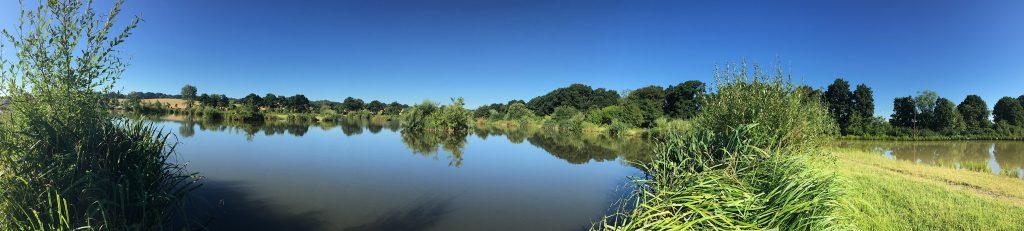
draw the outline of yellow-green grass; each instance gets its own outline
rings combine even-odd
[[[843,180],[847,194],[842,199],[843,208],[838,212],[852,227],[861,230],[1024,230],[1024,180],[986,173],[917,164],[912,162],[887,159],[875,153],[845,149],[835,150],[837,161],[834,169]]]

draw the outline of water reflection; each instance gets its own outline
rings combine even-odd
[[[206,179],[189,207],[196,217],[213,217],[203,223],[213,230],[582,230],[608,212],[611,204],[622,193],[619,187],[627,177],[640,174],[638,169],[622,164],[624,160],[638,160],[651,149],[641,139],[615,139],[597,135],[554,133],[525,129],[480,128],[466,133],[411,132],[402,130],[396,122],[349,121],[306,123],[263,123],[205,122],[177,120],[156,122],[157,126],[176,132],[181,143],[178,148],[181,160],[186,160],[190,170],[200,172]]]
[[[299,123],[275,122],[254,123],[221,121],[215,122],[199,122],[177,118],[163,118],[180,123],[179,134],[186,138],[195,135],[195,127],[198,126],[200,131],[211,131],[241,133],[250,141],[259,133],[268,136],[287,134],[300,137],[307,133],[311,127],[317,127],[326,132],[339,127],[345,137],[363,135],[365,130],[372,134],[378,134],[385,128],[392,132],[400,133],[401,140],[412,153],[437,160],[445,159],[451,167],[462,167],[463,151],[467,143],[467,137],[471,134],[483,140],[493,137],[503,137],[513,144],[528,143],[544,150],[553,156],[573,164],[584,164],[590,162],[614,161],[620,158],[632,162],[645,161],[652,151],[652,145],[646,140],[639,138],[624,138],[593,134],[553,132],[541,129],[478,127],[468,132],[459,132],[453,133],[430,131],[409,131],[400,129],[400,123],[396,121],[377,122],[366,120],[344,120],[333,122]]]
[[[842,141],[839,146],[872,151],[877,152],[889,158],[910,161],[923,164],[999,174],[1024,178],[1024,142],[1018,141],[925,141],[903,142],[871,141]]]

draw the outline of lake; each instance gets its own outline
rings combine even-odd
[[[839,147],[853,148],[875,152],[888,158],[892,159],[910,161],[921,164],[950,167],[952,168],[993,173],[994,174],[1012,176],[1024,179],[1024,141],[839,141]]]
[[[278,124],[202,123],[160,120],[153,123],[176,134],[180,143],[177,147],[179,161],[204,177],[202,187],[195,192],[192,216],[211,217],[209,228],[217,230],[583,230],[612,210],[613,204],[624,192],[623,186],[628,177],[643,173],[630,165],[627,160],[641,160],[651,152],[651,145],[639,139],[612,139],[607,137],[575,134],[554,134],[521,130],[478,129],[468,134],[416,133],[402,131],[396,122],[372,123],[367,121],[305,124]]]

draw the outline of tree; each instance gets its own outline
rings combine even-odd
[[[932,119],[933,119],[931,126],[929,128],[936,131],[945,131],[949,132],[958,130],[962,130],[964,126],[962,117],[956,109],[955,104],[951,101],[945,98],[938,98],[936,101]]]
[[[873,92],[871,88],[864,84],[859,84],[853,92],[853,107],[854,113],[858,114],[862,118],[870,118],[874,117],[874,112],[875,108],[873,96]]]
[[[918,114],[917,121],[918,125],[922,127],[929,128],[933,127],[934,119],[934,112],[938,98],[939,98],[936,92],[928,90],[920,92],[914,99],[916,109]]]
[[[619,94],[612,90],[606,90],[602,88],[594,89],[588,85],[580,84],[573,84],[568,87],[556,89],[551,92],[544,95],[533,98],[526,105],[531,109],[535,110],[538,115],[548,115],[552,113],[556,107],[566,105],[579,109],[600,108],[618,103],[619,98]],[[512,105],[511,101],[508,105]]]
[[[850,90],[849,82],[841,78],[837,78],[833,83],[829,85],[827,89],[824,93],[825,101],[827,104],[827,108],[838,124],[842,133],[846,135],[846,131],[850,124],[850,120],[853,109],[853,96]]]
[[[256,107],[263,105],[263,98],[258,95],[254,93],[250,93],[250,94],[243,98],[242,100],[243,104]]]
[[[357,111],[362,109],[365,107],[364,102],[362,99],[357,99],[352,97],[348,97],[343,100],[342,104],[344,109],[349,112]]]
[[[968,128],[973,129],[978,129],[991,127],[991,122],[989,119],[990,112],[985,101],[980,96],[974,95],[968,95],[957,107],[957,109],[963,117]]]
[[[181,98],[186,101],[187,108],[191,108],[196,97],[197,92],[197,88],[193,85],[185,84],[181,90]]]
[[[264,96],[263,101],[263,106],[265,106],[268,110],[272,108],[275,108],[280,106],[280,102],[277,100],[277,96],[276,95],[271,93],[268,93]]]
[[[664,113],[675,118],[689,119],[696,115],[700,108],[699,99],[705,92],[705,85],[703,82],[695,80],[691,80],[677,85],[670,85],[665,90],[665,102]]]
[[[1024,107],[1024,95],[1020,95],[1017,99],[1018,103],[1019,103],[1023,106],[1021,107]]]
[[[639,126],[644,127],[652,127],[655,119],[662,117],[665,103],[665,91],[659,86],[648,86],[630,92],[627,98],[628,103],[636,106],[643,118]]]
[[[388,115],[399,115],[404,107],[403,105],[397,102],[393,102],[388,104],[385,108],[383,112],[383,114]]]
[[[525,105],[521,103],[514,103],[509,105],[507,110],[506,117],[507,120],[519,120],[531,118],[535,115],[532,110],[531,110]]]
[[[310,101],[304,95],[300,94],[295,95],[288,98],[288,101],[292,110],[295,112],[307,112],[310,107]]]
[[[374,100],[367,104],[366,109],[374,113],[377,113],[383,110],[387,105],[377,100]]]
[[[1013,98],[1009,97],[1003,97],[995,104],[993,112],[994,119],[996,123],[1005,122],[1010,125],[1020,126],[1024,125],[1024,107],[1022,107],[1020,102]]]
[[[796,91],[803,97],[802,102],[806,103],[813,100],[817,100],[819,102],[823,102],[823,93],[821,90],[812,88],[812,87],[806,85],[802,85],[798,87],[797,86]]]
[[[918,115],[915,103],[913,98],[909,96],[905,97],[894,98],[894,113],[891,117],[890,124],[895,127],[916,128]]]
[[[213,106],[212,103],[210,95],[203,93],[203,94],[197,97],[197,99],[203,107],[209,106]]]

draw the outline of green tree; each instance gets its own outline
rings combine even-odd
[[[928,90],[923,91],[919,92],[918,96],[915,96],[914,100],[918,115],[917,120],[917,125],[926,128],[930,128],[934,127],[934,112],[936,105],[937,100],[939,97],[936,92]]]
[[[957,109],[963,117],[966,125],[970,129],[982,129],[991,127],[991,122],[989,119],[990,112],[985,101],[980,96],[974,95],[968,95],[957,107]]]
[[[894,107],[893,109],[894,113],[891,117],[890,124],[895,127],[916,128],[918,115],[917,108],[913,98],[909,96],[905,97],[894,98]]]
[[[264,104],[263,99],[263,98],[258,95],[254,93],[250,93],[250,94],[243,98],[242,100],[243,104],[256,107],[260,106]]]
[[[197,89],[194,85],[185,84],[181,90],[181,98],[186,101],[187,108],[191,108],[193,105],[195,98],[196,100]]]
[[[811,86],[802,85],[796,88],[796,92],[800,94],[804,103],[811,101],[823,102],[823,93],[821,90],[812,88]]]
[[[948,133],[953,131],[962,130],[965,126],[963,123],[963,118],[956,109],[955,105],[952,101],[941,97],[936,100],[933,115],[933,120],[929,128],[935,131],[944,131]]]
[[[289,97],[288,99],[291,109],[295,112],[306,112],[309,110],[310,106],[310,101],[304,95],[300,94],[296,94],[296,95]]]
[[[875,107],[874,103],[873,92],[871,88],[864,84],[859,84],[853,92],[853,107],[854,113],[858,114],[862,118],[870,118],[874,117],[874,113]]]
[[[659,86],[648,86],[630,92],[627,98],[628,104],[636,106],[643,118],[639,126],[642,127],[652,127],[655,120],[663,116],[663,112],[665,103],[665,91]]]
[[[403,106],[403,105],[397,102],[393,102],[388,104],[385,108],[383,112],[383,114],[388,115],[399,115],[402,111],[404,107]]]
[[[700,108],[699,99],[704,94],[706,86],[703,82],[695,80],[691,80],[677,85],[671,85],[665,89],[665,105],[664,110],[665,114],[675,118],[689,119],[696,115]]]
[[[841,78],[837,78],[833,83],[829,85],[827,89],[824,93],[824,97],[827,104],[827,109],[836,121],[839,126],[842,133],[845,134],[850,124],[851,116],[853,112],[853,96],[850,90],[849,82]]]
[[[552,114],[552,118],[557,121],[566,121],[577,115],[579,112],[577,109],[571,106],[560,106],[555,108],[554,112]]]
[[[526,105],[530,108],[536,111],[537,115],[548,115],[552,113],[556,107],[566,105],[579,109],[599,108],[611,105],[617,104],[620,97],[618,93],[612,90],[606,90],[602,88],[594,89],[588,85],[580,84],[573,84],[568,87],[557,89],[547,94],[533,98]],[[512,101],[507,105],[512,105]]]
[[[1009,97],[1003,97],[995,104],[993,112],[993,116],[996,123],[1005,122],[1010,125],[1019,126],[1024,125],[1024,107],[1022,107],[1020,102],[1013,98]]]
[[[387,105],[377,100],[374,100],[367,104],[366,109],[374,113],[378,113],[382,111]]]
[[[344,109],[348,112],[352,112],[357,111],[365,108],[364,101],[361,99],[357,99],[352,97],[348,97],[343,100],[342,104]]]
[[[202,106],[207,107],[212,107],[213,105],[210,95],[204,93],[197,97],[197,100]]]
[[[509,105],[506,113],[506,120],[520,120],[527,119],[531,118],[535,116],[532,110],[529,109],[525,104],[519,103],[514,103]]]

